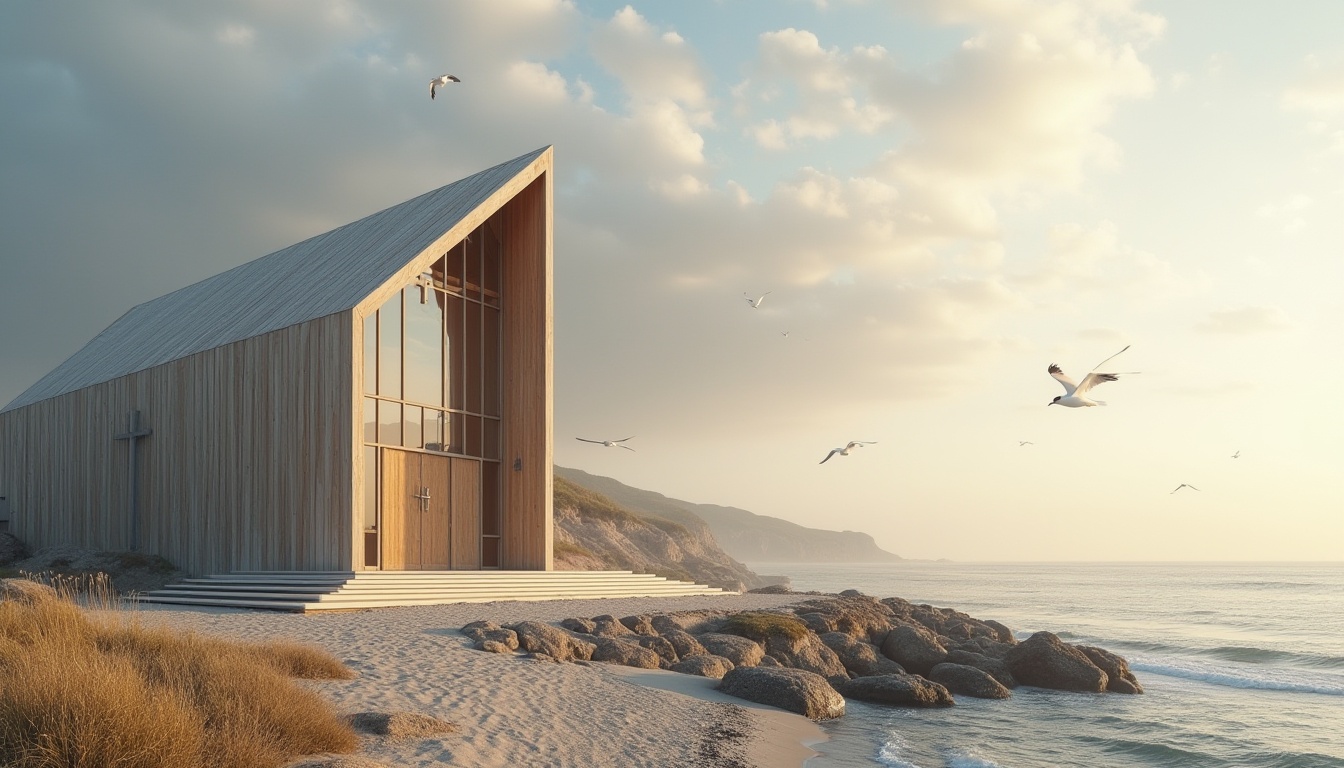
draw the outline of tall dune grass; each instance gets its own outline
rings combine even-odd
[[[324,699],[292,679],[343,679],[353,675],[326,651],[289,642],[245,643],[143,626],[132,611],[89,612],[80,607],[74,585],[45,586],[16,579],[0,583],[0,764],[17,768],[196,768],[274,768],[302,755],[326,752],[352,752],[359,744],[354,732]],[[97,600],[96,590],[83,596],[86,605]]]

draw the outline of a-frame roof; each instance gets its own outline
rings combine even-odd
[[[134,307],[64,362],[0,410],[7,411],[153,367],[203,351],[353,308],[521,175],[527,181],[537,174],[536,164],[551,148],[544,147],[456,182]]]

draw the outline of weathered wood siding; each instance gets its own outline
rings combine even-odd
[[[552,466],[553,462],[553,379],[552,174],[547,172],[536,179],[504,208],[503,327],[502,521],[501,568],[524,570],[552,570],[553,562]]]
[[[34,548],[63,543],[117,551],[129,549],[127,442],[112,439],[127,428],[127,413],[134,408],[154,434],[139,441],[141,551],[161,555],[193,574],[215,573],[239,569],[352,569],[352,480],[352,312],[341,312],[201,352],[171,362],[0,413],[0,494],[8,496],[12,511],[11,531]]]

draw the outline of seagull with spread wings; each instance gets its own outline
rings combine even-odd
[[[602,445],[606,447],[618,447],[633,451],[635,450],[623,444],[625,442],[635,437],[633,436],[620,440],[594,440],[576,437],[576,440]]]
[[[1128,344],[1124,349],[1103,361],[1077,383],[1067,376],[1058,365],[1052,363],[1048,368],[1048,373],[1065,387],[1066,395],[1055,397],[1048,405],[1057,404],[1073,408],[1106,405],[1104,401],[1089,399],[1086,395],[1089,390],[1100,383],[1118,381],[1119,373],[1097,373],[1095,369],[1100,367],[1128,349]],[[1125,372],[1124,376],[1139,373],[1137,372]]]
[[[457,83],[461,82],[459,78],[450,74],[445,74],[430,80],[430,89],[431,99],[435,99],[436,91],[439,87],[446,86],[449,82]]]
[[[753,300],[751,295],[744,292],[744,296],[753,309],[758,308],[764,300],[765,296],[773,291],[768,291]]]
[[[1191,485],[1183,483],[1179,485],[1172,491],[1169,493],[1173,494],[1182,489],[1183,488],[1189,488],[1196,491],[1201,490]]]
[[[830,452],[819,464],[823,464],[835,455],[848,456],[851,450],[867,445],[875,444],[877,441],[850,441],[845,447],[832,449]]]
[[[1239,458],[1240,451],[1238,450],[1230,457],[1235,459]]]
[[[1022,447],[1028,445],[1034,445],[1034,443],[1030,441],[1018,441],[1019,445],[1019,447]]]

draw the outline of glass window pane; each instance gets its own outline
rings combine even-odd
[[[446,257],[441,257],[431,265],[429,270],[432,277],[433,283],[438,288],[446,288]]]
[[[480,300],[482,276],[481,261],[485,248],[485,241],[483,228],[478,228],[469,239],[465,260],[465,292],[467,297]]]
[[[377,437],[377,401],[372,398],[365,398],[363,411],[364,431],[364,442],[369,443],[374,443],[378,442]]]
[[[423,409],[423,426],[422,431],[424,442],[424,446],[427,450],[440,451],[447,451],[444,436],[446,434],[447,414],[442,411],[430,409]]]
[[[393,402],[379,401],[379,442],[388,445],[398,446],[402,444],[402,404]]]
[[[483,447],[482,458],[491,459],[499,459],[499,442],[498,438],[499,428],[499,421],[487,418],[482,420],[483,426]]]
[[[500,535],[499,498],[499,484],[500,464],[496,462],[484,461],[482,465],[482,533],[486,535]]]
[[[448,380],[448,406],[454,409],[464,409],[466,402],[464,386],[467,367],[467,359],[465,353],[465,324],[464,313],[469,303],[459,297],[450,295],[448,299],[447,316]]]
[[[484,308],[480,305],[470,302],[466,304],[465,341],[465,366],[464,370],[466,399],[465,410],[475,413],[482,413],[482,325],[481,314]]]
[[[466,423],[466,437],[465,446],[462,452],[466,455],[474,457],[482,457],[482,443],[483,439],[482,418],[474,415],[467,415],[462,418]]]
[[[500,286],[500,271],[502,259],[502,244],[493,225],[487,225],[485,229],[485,250],[483,266],[483,283],[485,302],[494,306],[499,306]]]
[[[501,391],[500,386],[500,311],[486,306],[483,313],[484,324],[482,374],[483,381],[484,415],[500,416]]]
[[[459,243],[450,250],[444,257],[445,269],[444,285],[447,290],[457,293],[462,293],[463,286],[465,243]]]
[[[404,368],[404,400],[442,406],[443,394],[442,384],[444,310],[448,295],[432,289],[410,286],[405,289]]]
[[[377,313],[373,312],[364,320],[364,342],[363,385],[365,394],[377,394]]]
[[[378,448],[371,446],[365,446],[364,451],[364,529],[373,529],[377,527],[378,483]]]
[[[462,414],[458,412],[451,412],[449,416],[450,421],[449,426],[451,436],[450,445],[450,451],[454,453],[464,454],[466,445],[466,417]]]
[[[402,295],[398,293],[388,300],[379,311],[379,391],[382,396],[397,399],[402,398],[401,381],[401,311]]]
[[[403,446],[410,448],[422,448],[423,444],[421,431],[423,419],[422,413],[423,409],[417,406],[408,405],[404,407]]]

